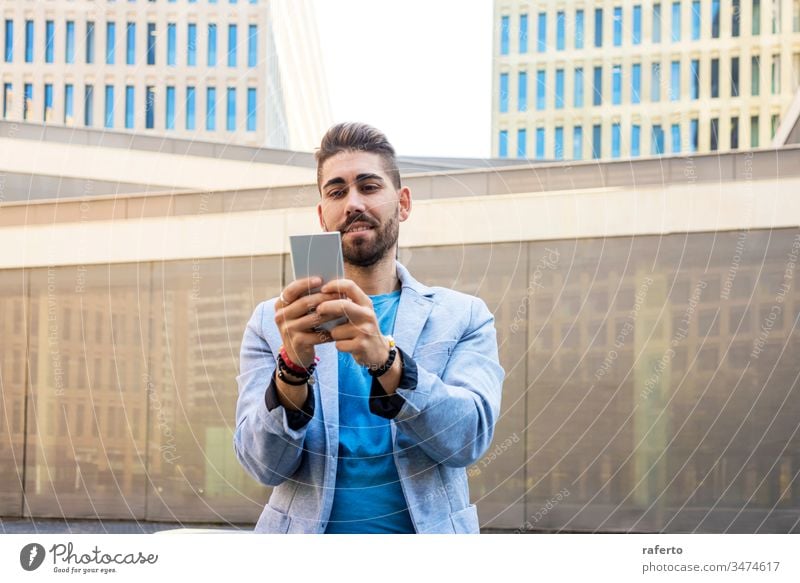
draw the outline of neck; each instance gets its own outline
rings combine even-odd
[[[395,263],[394,253],[390,252],[382,259],[370,267],[362,267],[349,264],[345,262],[344,267],[345,277],[353,281],[368,295],[379,295],[389,293],[400,288],[400,284]]]

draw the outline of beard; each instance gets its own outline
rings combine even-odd
[[[359,267],[370,267],[382,260],[397,242],[399,235],[399,211],[397,207],[394,214],[383,225],[377,224],[375,220],[370,217],[359,216],[349,222],[340,229],[342,236],[342,249],[344,262]],[[344,234],[349,225],[360,220],[369,222],[373,227],[375,236],[373,241],[366,238],[356,238],[354,242],[351,238],[345,238]]]

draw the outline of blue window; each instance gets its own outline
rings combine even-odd
[[[3,90],[3,117],[4,119],[8,117],[9,111],[12,105],[13,92],[13,88],[11,83],[4,83]]]
[[[654,4],[653,7],[652,39],[654,43],[661,43],[662,16],[661,9],[661,4]]]
[[[540,53],[544,53],[546,50],[547,22],[546,17],[546,13],[538,13],[538,22],[537,45],[537,51]]]
[[[519,22],[519,52],[522,54],[527,53],[528,49],[528,37],[529,33],[528,28],[528,14],[521,14]]]
[[[660,102],[661,76],[661,70],[660,63],[651,63],[651,102]]]
[[[758,96],[760,93],[760,56],[752,56],[751,59],[751,96]]]
[[[235,131],[236,127],[236,88],[227,88],[226,127],[227,131]]]
[[[603,12],[602,8],[596,8],[594,14],[594,47],[602,47],[603,41]]]
[[[580,49],[584,48],[584,38],[585,34],[584,17],[584,12],[581,8],[580,10],[576,10],[575,21],[575,48]]]
[[[45,63],[53,63],[54,61],[55,28],[53,21],[48,20],[45,24],[45,37],[46,42],[45,49]]]
[[[525,158],[526,156],[527,134],[526,129],[518,129],[517,134],[517,158]]]
[[[593,105],[597,106],[602,105],[602,66],[595,66],[593,70]]]
[[[612,158],[620,158],[621,152],[621,125],[618,123],[613,123],[611,127],[612,133],[611,147],[612,151]]]
[[[135,39],[136,23],[128,22],[126,28],[126,65],[135,65],[135,45],[136,47]]]
[[[565,50],[565,13],[562,11],[557,12],[556,25],[556,48],[559,52]]]
[[[94,109],[93,98],[93,85],[86,85],[84,88],[84,125],[87,127],[91,127],[93,124],[93,113]]]
[[[71,126],[74,121],[74,86],[71,84],[65,84],[64,117],[63,121],[65,125]]]
[[[257,102],[256,97],[257,95],[256,88],[248,88],[247,93],[247,116],[246,125],[247,131],[253,132],[256,131],[257,113]]]
[[[74,63],[75,57],[75,26],[74,21],[66,21],[66,32],[65,55],[65,62],[69,64]]]
[[[177,36],[176,24],[170,22],[167,27],[167,65],[172,66],[176,65],[176,52]]]
[[[502,130],[499,132],[498,149],[498,156],[501,158],[508,158],[508,134],[507,130]]]
[[[47,122],[52,120],[53,108],[53,85],[48,83],[44,85],[44,110],[43,121]]]
[[[680,61],[671,61],[670,86],[670,101],[678,101],[681,96],[680,69]]]
[[[631,157],[636,157],[640,156],[641,129],[639,125],[633,124],[631,130],[631,144],[630,151]]]
[[[186,93],[186,130],[196,130],[196,125],[195,119],[196,117],[196,91],[194,86],[187,86]]]
[[[732,0],[731,20],[732,18],[731,27],[731,37],[740,37],[741,15],[741,9],[740,0]],[[797,13],[798,8],[795,8],[795,22],[797,22],[797,18],[800,18],[800,14]],[[798,31],[798,26],[795,24],[794,31]]]
[[[621,65],[615,65],[612,69],[612,105],[621,105],[621,96],[622,76]]]
[[[5,39],[4,58],[5,62],[13,62],[13,20],[7,19],[5,21]]]
[[[217,62],[217,24],[208,24],[208,36],[207,59],[208,66],[216,66]]]
[[[527,111],[527,84],[528,86],[527,73],[525,72],[520,72],[518,76],[518,111],[523,112]]]
[[[564,131],[562,126],[556,126],[555,129],[555,160],[564,160]]]
[[[147,23],[147,65],[155,65],[156,61],[156,27],[155,23]]]
[[[546,73],[543,69],[537,72],[537,110],[544,110],[546,106]]]
[[[187,29],[187,66],[196,66],[197,38],[197,25],[193,23],[189,23]]]
[[[113,85],[105,85],[105,109],[104,124],[106,128],[113,128],[114,120],[114,89]]]
[[[500,55],[509,55],[509,37],[510,31],[509,16],[501,16],[500,37]]]
[[[641,33],[642,25],[642,12],[641,5],[635,5],[633,8],[633,25],[632,44],[637,45],[641,44],[642,32]]]
[[[500,73],[499,92],[499,113],[508,113],[509,82],[509,77],[508,73]]]
[[[212,87],[207,88],[206,105],[206,129],[210,131],[216,130],[216,88]]]
[[[631,84],[631,104],[639,104],[641,99],[641,64],[637,63],[632,65]]]
[[[116,25],[112,22],[108,22],[106,28],[106,64],[115,64],[115,39]]]
[[[575,126],[573,129],[573,154],[572,158],[575,160],[581,160],[583,153],[583,137],[582,126]]]
[[[237,60],[237,25],[231,23],[228,27],[228,52],[227,63],[229,67],[235,67]]]
[[[730,74],[731,78],[731,97],[739,97],[739,57],[732,57],[731,62],[731,70]]]
[[[545,132],[544,128],[536,128],[536,159],[544,159],[545,155]]]
[[[583,107],[584,99],[584,81],[583,68],[579,67],[575,69],[574,76],[574,86],[573,105],[577,108]]]
[[[699,123],[697,119],[692,119],[689,126],[690,134],[689,147],[691,152],[695,152],[698,150],[699,142]]]
[[[718,138],[719,136],[718,132],[719,126],[719,118],[712,118],[710,121],[710,150],[715,152],[718,148],[719,144]]]
[[[86,49],[85,60],[88,65],[94,63],[95,43],[95,22],[87,22],[86,27]]]
[[[593,159],[600,159],[602,152],[602,129],[600,124],[594,124],[592,130],[592,155]]]
[[[33,103],[33,89],[31,83],[25,83],[24,86],[23,99],[23,119],[28,120],[31,114],[32,107]]]
[[[258,29],[257,25],[248,25],[248,67],[256,67],[258,59],[258,48],[257,50],[258,42],[257,43],[258,36],[257,29]]]
[[[145,113],[145,127],[148,129],[154,129],[155,111],[155,91],[153,86],[146,86]]]
[[[652,129],[651,140],[651,154],[656,155],[660,155],[664,153],[664,133],[661,125],[655,124]]]
[[[692,40],[699,40],[701,32],[701,4],[699,0],[694,0],[692,3],[692,21],[691,36]]]
[[[125,129],[131,129],[134,127],[135,97],[135,90],[133,86],[129,85],[125,89]]]
[[[719,58],[711,59],[711,85],[710,96],[713,98],[719,98]]]
[[[25,23],[25,62],[33,62],[34,54],[34,22],[31,20],[27,20]]]
[[[719,38],[720,34],[720,0],[712,0],[711,5],[711,26],[712,38]]]
[[[761,25],[761,5],[760,0],[753,0],[752,5],[752,35],[757,37],[760,33]]]
[[[614,46],[622,46],[623,24],[623,16],[621,7],[615,7],[613,14],[613,40]]]
[[[671,26],[671,38],[672,42],[677,42],[681,40],[681,4],[677,0],[672,3]]]
[[[691,99],[695,100],[699,99],[700,85],[699,72],[700,74],[699,67],[700,67],[698,58],[691,61],[690,72],[690,88],[691,86],[690,95]]]
[[[681,153],[681,146],[680,125],[676,123],[671,125],[671,147],[672,153]]]
[[[556,69],[555,96],[555,109],[564,109],[564,88],[565,84],[564,77],[564,69]]]
[[[166,91],[166,110],[165,129],[175,129],[175,87],[171,86],[167,86]]]

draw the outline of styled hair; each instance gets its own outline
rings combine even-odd
[[[381,131],[367,124],[358,122],[346,122],[331,126],[323,137],[320,146],[315,153],[317,164],[317,175],[318,187],[321,188],[322,172],[322,167],[328,159],[342,152],[354,151],[355,152],[364,151],[378,154],[383,160],[384,168],[396,189],[401,189],[400,175],[395,156],[395,150]]]

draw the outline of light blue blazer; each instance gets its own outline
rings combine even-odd
[[[402,288],[393,336],[398,346],[418,364],[417,388],[397,390],[406,401],[391,424],[395,463],[414,526],[418,533],[479,533],[477,508],[470,504],[466,471],[489,448],[500,409],[504,372],[499,363],[494,317],[481,299],[448,289],[422,285],[398,262],[397,269]],[[242,344],[234,442],[236,455],[243,467],[260,482],[275,488],[256,525],[256,533],[323,533],[331,512],[336,480],[338,445],[338,357],[333,343],[316,346],[319,361],[313,387],[315,402],[314,418],[299,431],[290,428],[282,405],[268,412],[264,396],[273,373],[282,342],[274,320],[275,299],[260,303],[247,325]]]

